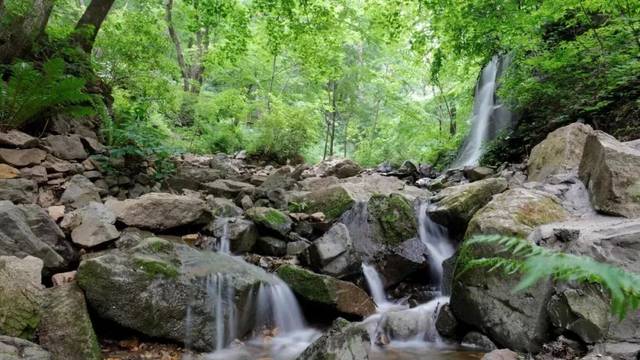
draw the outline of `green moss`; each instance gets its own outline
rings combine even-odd
[[[178,276],[179,272],[178,268],[174,265],[168,262],[154,258],[140,255],[136,255],[133,259],[136,266],[152,277],[161,276],[169,278],[174,278]]]
[[[417,233],[417,225],[413,208],[408,200],[402,196],[397,194],[393,194],[388,196],[376,194],[372,196],[369,202],[369,210],[370,216],[380,231],[382,238],[377,240],[388,245],[397,245],[408,239],[415,237]]]
[[[298,267],[290,265],[283,265],[277,271],[277,275],[291,287],[293,291],[308,300],[327,304],[331,304],[335,302],[335,295],[327,281],[326,277]]]
[[[264,213],[263,216],[264,221],[265,221],[275,226],[280,226],[286,224],[288,219],[286,215],[277,210],[273,209],[270,209]]]
[[[626,191],[633,201],[638,202],[640,202],[640,181],[637,181],[628,187]]]
[[[531,227],[533,227],[566,219],[566,214],[564,210],[561,206],[551,199],[546,198],[538,202],[532,203],[526,203],[521,207],[518,210],[514,215],[514,219],[521,224]]]
[[[134,251],[143,251],[148,250],[153,253],[171,253],[174,249],[174,244],[168,240],[157,237],[150,237],[145,239],[138,245],[133,248]]]
[[[311,194],[309,198],[309,205],[306,210],[307,213],[321,212],[325,214],[327,221],[331,221],[339,217],[353,206],[354,200],[348,192],[347,190],[340,186],[336,186],[317,191]]]

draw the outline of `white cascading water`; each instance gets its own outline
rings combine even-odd
[[[295,296],[289,287],[282,281],[274,276],[273,282],[269,284],[261,284],[256,297],[251,303],[255,308],[256,320],[254,333],[259,335],[251,343],[258,347],[263,345],[262,330],[270,332],[270,357],[275,360],[292,360],[320,335],[318,331],[307,326],[306,322]],[[239,317],[233,299],[235,295],[231,280],[222,274],[212,273],[204,279],[208,303],[216,336],[214,347],[214,353],[208,355],[207,359],[224,359],[233,358],[244,354],[243,349],[231,349],[227,347],[239,336],[237,332]],[[223,254],[231,256],[228,219],[223,219],[222,236],[214,243],[210,245],[211,249]],[[191,344],[192,308],[188,305],[185,325],[187,333],[186,349],[189,349]]]
[[[483,151],[483,147],[486,143],[494,138],[500,131],[505,129],[512,125],[512,121],[513,115],[504,105],[500,103],[496,95],[502,68],[508,65],[509,59],[504,57],[494,56],[490,62],[483,68],[480,78],[476,86],[470,132],[465,140],[459,153],[451,168],[461,168],[465,166],[473,166],[478,165]]]
[[[377,312],[362,323],[367,327],[373,343],[384,343],[390,341],[392,347],[409,347],[440,346],[442,342],[440,337],[435,328],[435,323],[439,309],[449,301],[448,297],[440,296],[424,304],[408,309],[408,305],[391,303],[385,294],[380,275],[374,267],[363,263],[363,272],[373,298],[377,306]],[[417,211],[418,227],[418,234],[421,241],[427,248],[433,281],[441,288],[443,271],[442,262],[453,255],[454,249],[448,237],[447,230],[431,220],[427,213],[428,202],[420,201]],[[386,323],[395,316],[394,312],[401,310],[406,313],[411,313],[409,317],[415,320],[412,326],[413,337],[394,339],[386,327]]]

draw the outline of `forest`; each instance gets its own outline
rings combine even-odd
[[[391,360],[640,359],[640,0],[0,0],[0,360],[176,360]]]

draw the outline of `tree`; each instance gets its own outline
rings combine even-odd
[[[91,53],[96,37],[102,24],[107,16],[115,1],[116,0],[92,0],[82,16],[77,23],[74,32],[72,36],[74,41],[87,53]]]
[[[34,43],[40,40],[43,34],[54,4],[54,0],[9,0],[5,2],[0,0],[0,64],[8,64],[17,58],[26,57],[33,47]]]

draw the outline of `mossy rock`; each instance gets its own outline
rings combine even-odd
[[[279,210],[265,207],[255,207],[250,209],[246,213],[247,217],[262,227],[276,232],[283,236],[290,232],[293,223],[289,216]]]
[[[43,265],[42,261],[33,257],[20,258],[1,256],[0,261],[0,334],[31,340],[35,337],[36,330],[40,322],[42,314],[41,308],[44,298],[40,283],[40,275]],[[31,274],[32,270],[36,274]]]
[[[469,224],[465,237],[466,238],[479,234],[499,234],[526,237],[537,226],[549,223],[563,221],[569,217],[568,212],[562,207],[558,198],[550,194],[541,191],[522,188],[516,188],[497,195],[483,208],[474,215]]]
[[[332,277],[315,273],[297,266],[291,265],[284,265],[277,270],[277,274],[284,282],[288,284],[295,293],[306,301],[312,303],[328,306],[340,313],[352,316],[365,317],[375,313],[375,305],[366,292],[352,283],[336,279]]]
[[[338,218],[353,206],[355,199],[345,187],[338,185],[313,191],[304,198],[303,202],[308,205],[304,208],[307,213],[312,213],[321,212],[325,214],[327,221],[332,221]]]
[[[417,224],[415,212],[410,202],[404,196],[397,194],[385,195],[375,194],[370,199],[368,205],[369,216],[370,220],[373,224],[375,231],[376,241],[385,245],[396,246],[407,240],[417,236]]]

